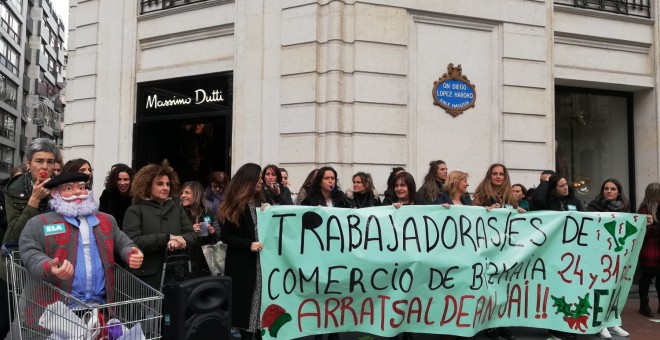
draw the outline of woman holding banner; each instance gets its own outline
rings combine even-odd
[[[394,179],[393,194],[390,199],[386,197],[383,202],[383,206],[388,205],[394,205],[397,209],[403,205],[415,205],[416,203],[415,199],[416,195],[416,186],[415,181],[412,175],[408,172],[402,171],[403,172],[396,173]]]
[[[218,217],[223,226],[221,240],[228,245],[225,263],[226,275],[232,278],[233,301],[232,306],[232,326],[239,328],[243,340],[261,339],[260,324],[261,287],[262,287],[260,266],[258,252],[264,248],[258,237],[256,208],[260,206],[263,200],[262,195],[263,182],[260,175],[261,169],[258,164],[248,163],[239,168],[225,190],[225,198],[220,206]]]
[[[438,160],[429,162],[429,170],[425,177],[422,185],[416,195],[416,202],[420,205],[426,205],[441,204],[441,200],[443,193],[443,187],[447,178],[447,166],[445,162],[441,160]]]
[[[449,175],[444,185],[444,192],[440,200],[442,205],[447,208],[451,205],[473,205],[467,189],[469,185],[467,181],[469,177],[467,173],[460,171],[452,171]]]
[[[511,183],[507,169],[503,164],[496,163],[490,166],[484,178],[478,186],[474,195],[473,205],[485,207],[489,211],[495,208],[518,208],[517,203],[511,191]],[[485,330],[485,335],[490,339],[497,340],[501,338],[508,340],[513,340],[514,337],[509,327],[499,327]]]
[[[655,275],[655,282],[656,292],[660,292],[660,183],[651,183],[646,188],[644,198],[639,208],[638,213],[643,214],[647,214],[647,229],[640,255],[640,266],[642,274],[639,283],[640,307],[639,313],[650,318],[654,317],[649,304],[649,287]],[[658,308],[658,313],[660,313],[660,304]]]
[[[620,212],[629,213],[631,208],[628,200],[625,196],[621,183],[615,179],[606,179],[602,184],[600,192],[592,202],[590,202],[586,210],[593,212]],[[612,338],[611,333],[623,337],[629,336],[629,333],[620,327],[618,326],[609,328],[605,327],[597,334],[602,338],[608,339]]]

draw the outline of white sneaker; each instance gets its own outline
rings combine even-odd
[[[615,326],[615,327],[608,328],[610,332],[615,335],[625,337],[629,336],[630,334],[622,328],[618,326]]]
[[[598,334],[599,337],[602,338],[607,339],[611,339],[612,337],[610,333],[606,327],[602,329],[601,329],[599,333]]]

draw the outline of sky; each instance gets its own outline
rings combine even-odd
[[[69,5],[69,0],[51,0],[51,2],[55,11],[58,15],[63,21],[65,25],[65,30],[68,39],[68,27]],[[65,39],[65,45],[66,43],[67,39]]]

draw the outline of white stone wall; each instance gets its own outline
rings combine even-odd
[[[107,0],[71,1],[69,80],[65,137],[68,157],[88,157],[102,175],[114,162],[131,162],[136,83],[224,71],[234,71],[234,88],[232,170],[247,162],[275,163],[288,168],[295,191],[311,169],[327,164],[337,167],[343,189],[349,189],[352,174],[358,171],[371,172],[380,191],[392,166],[404,166],[421,182],[431,160],[444,159],[451,168],[469,171],[474,189],[492,162],[506,163],[515,182],[535,184],[540,170],[554,167],[554,85],[564,85],[634,92],[636,167],[638,201],[646,183],[658,180],[658,103],[655,85],[658,81],[657,30],[654,19],[633,19],[618,15],[554,6],[552,0],[475,0],[471,1],[401,0],[261,0],[239,1],[215,0],[138,16],[137,3]],[[464,73],[476,86],[477,106],[454,118],[432,103],[432,83],[445,73],[448,63],[461,64]]]

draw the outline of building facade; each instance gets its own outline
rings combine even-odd
[[[594,197],[606,177],[621,179],[628,195],[640,201],[645,185],[659,180],[658,102],[659,58],[658,6],[656,1],[546,0],[502,0],[444,1],[422,0],[256,0],[156,1],[71,0],[68,83],[64,141],[67,156],[89,158],[97,170],[105,173],[113,163],[122,162],[138,167],[167,157],[184,178],[203,180],[209,170],[233,171],[246,162],[278,164],[287,169],[296,190],[310,170],[329,163],[338,170],[343,187],[348,190],[353,172],[369,171],[381,191],[392,166],[403,166],[421,182],[431,160],[444,159],[450,168],[469,172],[473,189],[484,176],[489,165],[498,161],[508,166],[513,181],[535,186],[542,169],[558,169],[583,192],[585,202]],[[462,72],[475,87],[475,106],[454,117],[434,103],[433,83],[446,73],[450,64],[462,66]]]
[[[65,85],[64,68],[66,64],[64,41],[65,30],[63,21],[53,10],[49,0],[9,0],[0,2],[0,164],[0,179],[8,177],[11,169],[23,163],[25,147],[32,138],[43,137],[53,139],[61,144],[64,101],[61,97]]]

